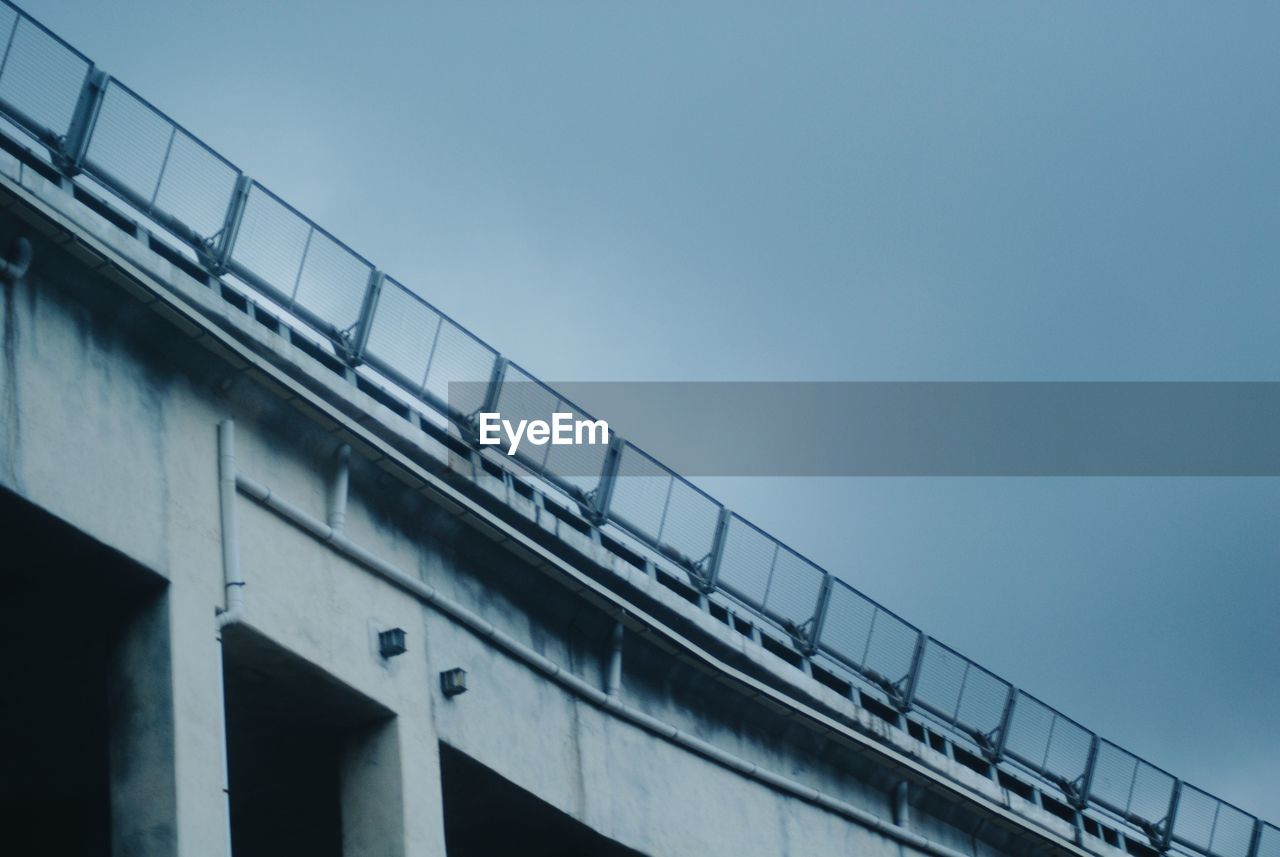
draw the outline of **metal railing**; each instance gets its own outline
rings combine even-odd
[[[1178,850],[1207,857],[1280,857],[1280,829],[1186,783],[1110,742],[934,639],[743,518],[635,446],[615,435],[608,446],[524,448],[519,462],[576,501],[594,524],[625,534],[688,573],[691,584],[710,596],[731,598],[791,635],[797,649],[874,691],[899,712],[920,712],[995,766],[1015,765],[1057,788],[1074,811],[1099,810],[1145,836],[1157,851]],[[51,164],[67,177],[83,174],[172,235],[213,275],[231,278],[294,316],[331,344],[335,354],[352,366],[365,365],[412,399],[423,403],[469,436],[475,412],[488,408],[516,418],[546,418],[559,410],[588,415],[285,202],[7,0],[0,0],[0,114],[46,147]],[[449,398],[450,384],[468,381],[475,395]]]

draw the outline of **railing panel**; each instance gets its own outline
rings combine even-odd
[[[86,154],[86,167],[94,174],[115,179],[130,193],[144,201],[151,200],[157,189],[174,129],[160,114],[126,88],[111,79],[103,92],[102,102]]]
[[[916,684],[915,701],[947,722],[985,736],[998,731],[1011,688],[1010,684],[952,649],[931,638],[927,638],[920,666],[920,674]]]
[[[351,329],[359,318],[362,304],[373,268],[372,264],[326,233],[317,229],[311,234],[294,297],[295,304],[305,308],[340,331]]]
[[[1010,724],[1005,749],[1009,755],[1046,776],[1069,783],[1077,781],[1086,770],[1092,737],[1091,732],[1025,692],[1019,690]]]
[[[1193,786],[1183,784],[1172,834],[1175,840],[1213,857],[1248,857],[1253,835],[1254,817],[1241,810]]]
[[[386,277],[370,321],[370,331],[364,352],[371,365],[388,375],[409,393],[426,398],[428,402],[459,420],[467,420],[483,406],[488,385],[498,353],[396,280]],[[457,385],[451,392],[450,384]]]
[[[820,567],[737,515],[731,515],[725,537],[724,550],[718,571],[718,584],[728,591],[780,622],[798,628],[814,617],[826,573]]]
[[[672,476],[671,490],[665,519],[659,540],[704,570],[713,544],[721,507],[718,502],[683,478],[670,471]]]
[[[383,371],[391,375],[413,394],[421,394],[443,317],[434,308],[398,282],[388,277],[384,283],[370,321],[370,331],[366,345],[366,354],[368,358],[381,364]]]
[[[631,529],[651,543],[659,539],[664,526],[673,479],[671,475],[655,461],[628,444],[622,450],[610,513],[610,517]]]
[[[91,67],[88,59],[30,18],[6,7],[6,15],[0,19],[0,32],[5,40],[5,52],[0,62],[0,99],[22,114],[32,134],[47,130],[63,136],[68,132],[81,89]]]
[[[497,352],[473,334],[446,316],[442,316],[434,349],[426,371],[424,392],[442,402],[449,403],[459,417],[468,419],[483,406],[488,382],[498,356]],[[451,402],[450,395],[450,384],[460,384],[462,392],[455,391]]]
[[[515,363],[508,363],[495,405],[495,410],[501,413],[504,419],[514,421],[522,419],[549,419],[561,397],[556,391],[542,383]]]
[[[901,688],[909,674],[920,635],[918,630],[841,580],[833,580],[819,645],[822,650],[873,679],[877,676]]]
[[[1174,777],[1103,738],[1099,743],[1098,753],[1091,782],[1090,797],[1096,803],[1125,817],[1131,814],[1153,824],[1163,821],[1167,816],[1175,784]]]
[[[630,443],[625,443],[622,449],[610,507],[609,517],[656,546],[662,545],[691,565],[701,563],[711,551],[720,509],[718,502]]]
[[[1266,823],[1262,824],[1256,857],[1280,857],[1280,828]]]
[[[765,602],[765,611],[788,624],[801,628],[814,617],[826,574],[819,566],[784,545],[780,545]]]
[[[185,131],[178,129],[155,203],[155,209],[171,215],[188,226],[200,237],[209,238],[222,228],[226,212],[239,174],[238,170]]]
[[[17,9],[7,4],[0,5],[0,78],[2,76],[13,37],[15,33],[15,28],[21,16]]]
[[[584,495],[598,486],[608,448],[606,436],[604,444],[560,445],[550,443],[537,447],[523,440],[515,455],[522,463]],[[555,413],[569,413],[572,420],[593,419],[590,415],[517,365],[509,362],[499,391],[495,409],[504,419],[515,423],[521,420],[544,420],[550,423]]]
[[[543,466],[547,474],[583,494],[594,491],[599,485],[608,450],[608,440],[613,437],[612,432],[595,432],[594,437],[603,439],[603,443],[563,445],[548,444]],[[572,420],[591,419],[590,416],[562,398],[556,406],[556,412],[570,414]]]
[[[771,575],[779,548],[777,541],[735,514],[730,517],[725,537],[723,552],[718,573],[718,584],[758,610],[763,610]]]
[[[255,181],[249,190],[231,254],[231,272],[258,280],[251,285],[268,291],[270,297],[330,337],[337,338],[348,332],[358,320],[373,265]],[[380,315],[384,320],[389,313],[383,311]]]
[[[209,238],[222,227],[239,170],[115,79],[107,83],[86,154],[85,169],[108,186],[118,183],[116,190],[134,198],[147,214],[164,213],[180,221],[201,237]]]
[[[1175,821],[1173,832],[1174,838],[1203,853],[1210,853],[1217,811],[1217,801],[1199,790],[1184,784],[1179,800],[1178,815]]]
[[[520,420],[550,420],[560,400],[559,393],[540,382],[516,364],[508,364],[503,381],[498,393],[495,409],[503,418],[514,423]],[[541,472],[549,447],[536,447],[523,442],[517,449],[516,457],[523,463]],[[507,438],[503,435],[504,451]]]
[[[236,240],[232,250],[231,260],[258,278],[275,293],[271,296],[286,306],[291,306],[299,279],[312,230],[311,224],[301,215],[261,185],[255,182],[249,190]]]

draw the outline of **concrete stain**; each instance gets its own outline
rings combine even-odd
[[[21,426],[20,383],[17,354],[19,338],[15,307],[15,293],[18,287],[17,282],[2,280],[4,316],[0,346],[3,352],[3,364],[4,380],[0,400],[0,411],[3,415],[0,429],[3,433],[3,458],[0,462],[0,477],[8,486],[21,490],[18,457],[21,447]]]

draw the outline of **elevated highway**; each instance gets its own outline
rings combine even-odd
[[[1280,857],[1280,830],[1121,749],[942,644],[747,523],[619,437],[599,453],[597,478],[549,457],[515,459],[474,445],[473,412],[486,405],[514,408],[513,390],[539,391],[530,412],[576,408],[275,196],[13,7],[0,6],[7,46],[0,67],[0,249],[4,248],[0,377],[0,515],[9,549],[0,577],[5,693],[0,725],[15,745],[0,773],[0,819],[14,853],[459,855],[486,854],[810,855],[1181,854],[1191,857]],[[482,382],[483,402],[450,400],[449,382]]]

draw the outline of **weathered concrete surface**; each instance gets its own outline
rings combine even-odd
[[[162,600],[134,625],[119,653],[119,680],[132,682],[112,739],[119,758],[137,761],[112,773],[119,818],[137,809],[133,826],[120,824],[115,854],[225,854],[223,672],[214,612],[224,601],[215,427],[227,418],[236,421],[236,469],[323,522],[337,445],[354,444],[345,537],[581,680],[603,689],[615,609],[630,606],[620,702],[670,726],[646,729],[539,672],[425,602],[241,494],[237,496],[238,554],[246,581],[244,628],[305,661],[392,718],[344,746],[341,767],[344,854],[433,855],[445,854],[439,745],[444,742],[619,844],[652,855],[920,854],[889,822],[892,789],[904,778],[912,783],[911,836],[928,838],[937,853],[1080,853],[1072,826],[886,725],[715,620],[506,489],[481,473],[472,477],[507,506],[510,524],[448,488],[444,448],[124,232],[6,154],[0,156],[0,180],[10,189],[9,210],[0,215],[0,244],[16,233],[33,236],[37,253],[29,276],[4,288],[0,376],[0,486],[130,558],[168,583]],[[677,729],[816,796],[806,800],[662,736]],[[579,553],[577,564],[556,559],[519,525],[519,515]],[[409,653],[387,661],[377,653],[377,630],[406,628]],[[453,666],[467,669],[470,691],[444,699],[437,676]],[[836,802],[883,819],[882,826],[861,823],[831,808]],[[74,228],[75,238],[31,213],[35,207]],[[602,578],[621,594],[606,597]]]

